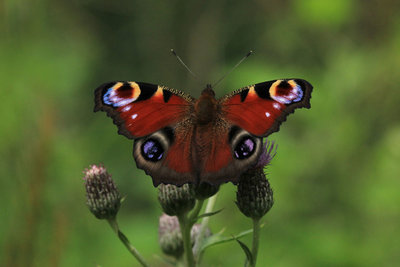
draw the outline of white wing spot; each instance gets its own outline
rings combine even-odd
[[[134,119],[139,115],[135,113],[135,114],[132,115],[131,118]]]
[[[269,112],[265,112],[266,117],[270,117],[270,113]]]
[[[122,111],[125,112],[129,111],[131,108],[131,106],[125,106]]]
[[[280,109],[280,105],[278,103],[274,103],[273,106],[275,109]]]

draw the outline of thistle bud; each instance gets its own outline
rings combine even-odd
[[[264,169],[272,160],[276,153],[276,147],[274,143],[266,142],[264,146],[261,154],[255,167],[242,174],[239,179],[236,204],[242,213],[246,216],[255,219],[260,219],[270,210],[273,205],[273,192],[267,179],[264,173]]]
[[[178,259],[181,257],[184,251],[183,242],[179,222],[176,216],[168,216],[167,214],[163,214],[159,220],[159,243],[162,250],[165,254],[172,256]]]
[[[240,181],[238,185],[237,197],[237,201],[236,203],[241,212],[246,216],[255,219],[259,219],[265,215],[271,208],[273,204],[273,192],[268,181],[265,176],[263,169],[255,169],[257,170],[252,170],[245,173],[240,177]]]
[[[89,169],[85,169],[84,174],[84,183],[86,190],[87,204],[91,212],[99,219],[111,219],[115,217],[118,212],[120,206],[121,198],[120,194],[114,182],[104,166],[100,165],[91,165]]]
[[[165,185],[166,184],[160,184],[159,188],[158,199],[162,207],[163,211],[167,214],[171,216],[178,216],[188,212],[194,207],[195,203],[194,191],[191,184],[185,184],[180,187],[173,185],[169,184]]]
[[[195,196],[196,199],[201,200],[207,199],[215,194],[219,191],[219,185],[213,185],[208,183],[202,182],[204,183],[201,183],[194,188]]]

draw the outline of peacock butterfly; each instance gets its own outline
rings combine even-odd
[[[312,85],[303,79],[280,79],[247,86],[216,100],[211,84],[203,90],[198,100],[180,91],[162,86],[139,82],[112,82],[106,83],[97,88],[95,92],[95,106],[94,111],[104,110],[118,127],[119,133],[134,140],[133,153],[137,166],[151,176],[155,187],[161,183],[180,185],[187,183],[199,184],[204,182],[216,185],[227,182],[237,183],[239,175],[256,164],[263,147],[263,138],[278,130],[281,123],[286,120],[287,115],[294,112],[296,108],[310,108]]]

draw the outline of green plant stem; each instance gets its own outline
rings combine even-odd
[[[256,265],[258,250],[259,246],[260,228],[260,219],[253,219],[253,235],[252,250],[253,262],[252,267],[255,267]]]
[[[195,263],[192,249],[191,238],[191,231],[192,223],[188,220],[187,213],[178,216],[183,242],[184,247],[184,251],[186,258],[187,266],[190,267],[195,267]]]
[[[205,217],[204,217],[201,223],[200,229],[199,233],[195,242],[194,251],[194,252],[196,256],[196,262],[199,262],[200,260],[201,254],[200,249],[201,249],[204,238],[204,234],[208,224],[209,218],[209,216]],[[205,211],[204,213],[208,213],[212,212],[215,204],[218,193],[215,194],[215,195],[208,199],[208,200]]]
[[[198,200],[197,199],[196,204],[193,210],[190,214],[189,217],[189,221],[192,225],[192,227],[195,222],[196,224],[196,221],[195,221],[199,214],[203,205],[204,201],[205,200]]]
[[[128,239],[119,229],[118,224],[115,217],[107,220],[114,231],[118,236],[121,241],[130,252],[137,260],[143,267],[149,267],[149,266],[142,257],[134,246],[130,243]]]

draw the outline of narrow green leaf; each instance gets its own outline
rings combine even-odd
[[[200,215],[195,218],[195,221],[199,220],[201,218],[215,215],[216,214],[217,214],[223,210],[224,209],[221,209],[213,212],[205,213]]]
[[[214,245],[229,242],[237,239],[252,233],[254,229],[250,229],[233,236],[223,236],[222,234],[218,233],[204,239],[203,244],[200,250],[200,252],[202,252],[207,248]]]
[[[253,256],[250,250],[247,246],[247,245],[240,241],[241,240],[235,239],[239,244],[243,250],[245,252],[246,256],[247,259],[250,264],[250,266],[253,266]]]

